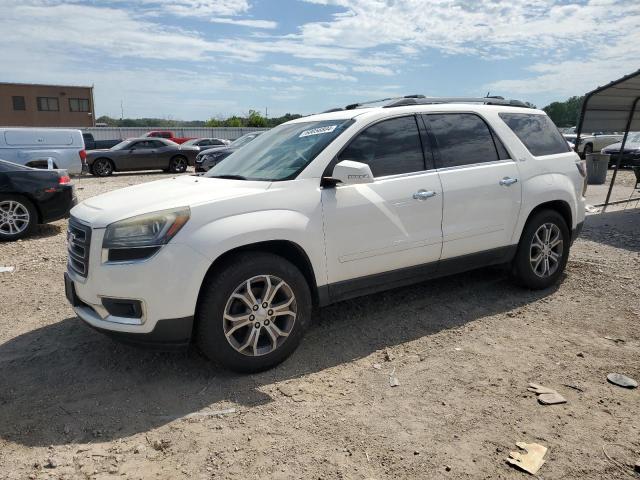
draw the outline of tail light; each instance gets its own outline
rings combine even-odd
[[[60,177],[59,175],[58,184],[61,185],[66,185],[71,183],[71,179],[69,175],[61,175]]]
[[[79,155],[83,164],[87,163],[86,162],[87,155],[86,150],[83,149],[79,151]]]

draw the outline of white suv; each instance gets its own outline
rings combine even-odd
[[[93,327],[127,340],[168,346],[187,345],[193,338],[204,354],[234,370],[252,372],[275,366],[294,351],[309,324],[312,307],[488,265],[507,264],[512,277],[528,288],[541,289],[556,283],[564,270],[572,241],[580,231],[584,217],[585,167],[544,112],[495,99],[444,99],[401,97],[380,108],[356,105],[287,122],[263,134],[201,176],[183,176],[127,188],[88,199],[73,209],[69,227],[69,259],[65,282],[67,296],[78,316]]]

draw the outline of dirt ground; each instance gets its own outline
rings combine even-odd
[[[517,441],[541,443],[550,449],[538,476],[545,479],[617,479],[634,477],[632,465],[640,459],[640,389],[627,390],[606,383],[606,374],[619,371],[640,380],[640,208],[626,208],[588,217],[582,237],[574,244],[565,277],[556,289],[535,293],[512,286],[501,269],[485,269],[341,303],[314,312],[315,323],[295,354],[281,366],[259,375],[244,376],[223,371],[192,350],[184,353],[160,353],[119,344],[83,325],[64,298],[62,275],[65,268],[65,220],[40,228],[35,236],[12,244],[0,244],[0,265],[14,265],[15,273],[0,273],[0,477],[9,479],[44,478],[149,478],[400,479],[529,478],[504,462]],[[135,174],[104,179],[82,178],[77,183],[81,200],[112,189],[165,177],[161,174]],[[526,388],[533,381],[557,390],[569,400],[566,405],[542,406]],[[392,373],[400,386],[390,387]]]

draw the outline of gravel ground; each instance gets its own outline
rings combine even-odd
[[[223,371],[193,351],[178,353],[155,352],[119,344],[84,326],[64,299],[65,239],[66,220],[41,227],[34,237],[10,244],[0,244],[0,265],[15,265],[15,273],[0,273],[0,478],[41,478],[258,478],[376,479],[391,478],[528,478],[504,462],[517,441],[540,443],[550,448],[538,478],[619,479],[634,475],[630,466],[640,459],[640,390],[625,390],[606,383],[606,374],[619,371],[640,380],[640,307],[638,289],[640,261],[640,210],[634,208],[588,217],[584,233],[574,245],[564,280],[557,288],[537,293],[513,287],[500,269],[485,269],[333,305],[315,312],[314,325],[296,353],[281,366],[259,375],[243,376]],[[82,178],[77,182],[80,199],[123,186],[164,178],[165,174],[135,174],[104,179]],[[556,389],[569,400],[565,405],[541,406],[526,388],[531,381]],[[390,387],[390,375],[398,378],[399,386]]]

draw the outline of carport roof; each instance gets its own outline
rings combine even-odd
[[[586,94],[577,128],[578,132],[614,131],[623,132],[628,130],[635,131],[640,130],[640,119],[634,115],[630,122],[630,116],[640,101],[640,70],[634,72]]]

